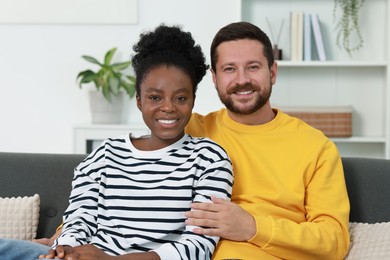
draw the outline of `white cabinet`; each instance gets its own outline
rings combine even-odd
[[[283,60],[278,62],[279,66],[277,82],[274,87],[271,102],[273,106],[353,106],[352,123],[352,138],[334,138],[342,156],[356,156],[385,158],[390,159],[390,108],[389,53],[388,48],[390,41],[389,31],[390,26],[389,17],[390,9],[388,0],[375,0],[365,1],[360,13],[360,26],[364,41],[364,47],[350,55],[336,45],[335,23],[333,17],[334,0],[320,0],[316,1],[302,0],[241,0],[241,6],[242,20],[251,22],[259,26],[271,37],[271,33],[267,22],[267,18],[274,31],[278,30],[284,18],[284,23],[279,42],[279,46],[283,52]],[[311,14],[318,14],[321,22],[327,56],[327,61],[294,62],[290,61],[290,14],[293,10]]]
[[[73,130],[74,142],[74,153],[84,154],[89,153],[95,148],[104,140],[108,138],[120,136],[120,135],[130,133],[130,132],[136,136],[140,136],[149,134],[150,130],[144,125],[107,125],[87,124],[75,126]]]

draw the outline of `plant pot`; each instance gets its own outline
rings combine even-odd
[[[101,92],[95,91],[90,91],[89,96],[91,115],[93,124],[118,124],[122,123],[122,115],[124,104],[124,93],[120,92],[118,96],[111,95],[111,101],[107,101]]]

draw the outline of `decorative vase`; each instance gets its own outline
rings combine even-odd
[[[273,51],[274,59],[276,60],[280,60],[284,59],[282,57],[282,50],[278,48],[278,45],[274,45],[273,47]]]
[[[111,101],[106,100],[102,93],[97,91],[90,91],[89,96],[91,115],[93,124],[118,124],[122,123],[122,115],[124,104],[124,94],[125,93],[121,92],[117,95],[111,95]]]

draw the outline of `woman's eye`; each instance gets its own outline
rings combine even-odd
[[[157,101],[161,99],[157,96],[149,96],[148,98],[153,101]]]
[[[188,99],[184,96],[178,96],[180,97],[176,97],[175,100],[179,102],[184,102]]]

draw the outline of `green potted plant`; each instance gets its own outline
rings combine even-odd
[[[365,0],[335,0],[334,4],[333,15],[336,25],[337,35],[336,42],[338,46],[343,48],[351,55],[352,52],[360,49],[363,45],[363,38],[360,30],[359,23],[359,12]],[[339,17],[337,15],[339,7],[341,14]],[[352,45],[352,37],[357,40]]]
[[[100,62],[93,57],[85,55],[81,57],[91,63],[96,65],[100,68],[96,71],[89,69],[82,71],[77,75],[77,79],[80,89],[83,84],[94,83],[96,91],[90,91],[90,106],[92,114],[92,122],[100,124],[116,124],[121,122],[121,116],[123,108],[123,93],[127,93],[131,99],[135,93],[135,77],[126,71],[131,65],[131,61],[112,63],[112,60],[117,48],[112,48],[105,53],[104,61]]]
[[[111,95],[118,95],[121,89],[125,90],[130,97],[133,97],[135,93],[135,77],[131,75],[127,75],[122,72],[131,65],[131,61],[122,62],[118,63],[111,63],[113,57],[117,49],[118,48],[111,48],[105,55],[103,64],[96,59],[90,56],[85,55],[81,57],[90,62],[99,66],[101,68],[96,72],[89,69],[81,72],[77,75],[77,80],[79,80],[79,85],[81,89],[82,84],[93,82],[95,85],[97,90],[102,92],[107,101],[111,101]]]

